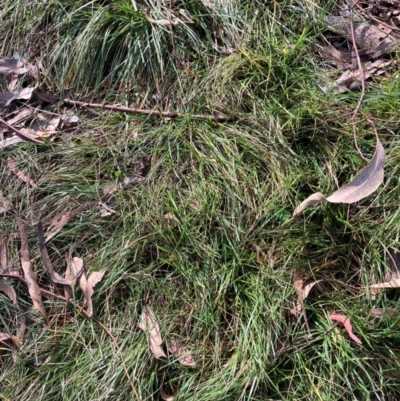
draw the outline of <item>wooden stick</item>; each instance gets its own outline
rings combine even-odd
[[[35,138],[31,137],[31,136],[21,132],[21,131],[16,128],[1,118],[0,119],[0,123],[4,125],[9,129],[24,139],[31,142],[44,144],[44,142]]]
[[[182,114],[175,112],[170,112],[147,109],[143,109],[131,108],[125,106],[119,105],[106,105],[94,103],[90,103],[72,100],[67,98],[63,100],[64,103],[81,107],[96,109],[102,109],[119,112],[142,115],[157,116],[174,119],[177,118],[187,118],[191,117],[195,119],[202,120],[209,120],[219,122],[226,122],[237,121],[239,117],[233,116],[226,117],[224,116],[217,116],[197,114],[192,115],[188,114]]]

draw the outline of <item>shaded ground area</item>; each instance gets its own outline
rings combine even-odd
[[[30,2],[0,1],[0,144],[0,342],[0,390],[4,399],[154,400],[350,400],[357,399],[388,400],[400,398],[398,269],[399,249],[399,87],[397,57],[399,5],[396,1],[351,3],[295,1],[263,2],[192,1],[188,2],[68,1]],[[327,197],[350,183],[352,198],[344,203],[323,202],[311,205],[293,218],[293,211],[309,196],[319,192]]]

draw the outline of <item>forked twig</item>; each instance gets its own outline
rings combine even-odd
[[[67,299],[63,296],[52,292],[42,288],[39,289],[42,293],[53,297],[68,303],[72,305],[76,308],[87,318],[95,323],[105,331],[105,332],[110,338],[114,344],[120,356],[125,375],[129,382],[133,392],[137,400],[141,400],[138,393],[133,382],[130,378],[129,374],[124,357],[116,339],[109,329],[100,321],[94,317],[89,315],[84,308],[77,304],[71,299]],[[27,283],[24,277],[18,275],[8,274],[4,274],[0,274],[0,278],[6,278],[15,279],[27,285]]]

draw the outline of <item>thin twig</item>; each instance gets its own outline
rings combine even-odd
[[[125,106],[119,105],[105,105],[101,104],[76,101],[69,99],[64,99],[63,102],[67,104],[83,107],[95,109],[102,109],[119,112],[142,115],[157,116],[174,119],[177,118],[189,118],[189,117],[200,120],[209,120],[219,122],[226,122],[237,121],[239,117],[233,116],[219,116],[196,114],[192,115],[188,114],[183,114],[175,112],[168,112],[156,110],[131,108]]]
[[[366,160],[361,151],[358,145],[357,139],[357,135],[355,123],[355,119],[358,113],[364,98],[365,94],[365,76],[358,49],[355,37],[355,32],[353,18],[353,7],[357,4],[359,0],[356,0],[353,4],[350,10],[350,21],[351,35],[353,44],[353,48],[356,55],[358,67],[360,72],[361,82],[362,87],[361,94],[356,107],[351,118],[352,127],[355,146],[361,157]]]
[[[84,308],[77,304],[71,299],[67,299],[63,296],[52,292],[42,288],[39,290],[44,294],[48,295],[63,301],[69,303],[79,310],[86,318],[95,322],[98,326],[102,328],[110,338],[114,344],[120,356],[124,371],[125,375],[129,382],[133,392],[137,400],[141,400],[132,380],[130,378],[129,374],[124,357],[116,339],[109,329],[100,321],[94,317],[89,315]],[[18,275],[8,274],[0,274],[0,278],[9,278],[18,280],[27,285],[27,283],[24,277]]]
[[[43,144],[44,142],[22,132],[1,118],[0,119],[0,123],[4,125],[10,130],[12,131],[24,139],[31,142]]]

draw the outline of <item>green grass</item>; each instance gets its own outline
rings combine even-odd
[[[17,213],[31,230],[29,240],[33,266],[42,287],[63,294],[51,284],[40,261],[34,229],[41,218],[45,228],[56,215],[103,196],[103,186],[134,176],[144,177],[142,184],[117,190],[109,204],[117,213],[103,218],[96,206],[81,213],[47,244],[53,267],[63,274],[69,257],[83,257],[88,271],[106,271],[105,278],[96,286],[93,300],[95,315],[117,339],[130,375],[141,400],[158,400],[161,385],[169,392],[175,384],[179,389],[175,400],[395,400],[400,398],[400,334],[396,320],[371,318],[373,306],[400,308],[398,290],[383,291],[375,302],[370,300],[368,285],[385,277],[384,251],[397,248],[400,231],[398,168],[400,162],[399,141],[399,82],[394,76],[370,81],[361,112],[373,118],[386,151],[385,182],[372,196],[355,205],[319,204],[295,219],[290,216],[297,205],[315,190],[327,194],[349,181],[366,165],[355,148],[349,120],[358,100],[359,92],[335,96],[323,93],[318,86],[327,75],[312,48],[323,32],[318,22],[324,10],[305,0],[276,2],[264,7],[263,2],[217,2],[214,10],[197,1],[173,3],[174,12],[184,8],[196,24],[174,26],[171,45],[171,28],[148,23],[145,8],[150,5],[153,19],[166,18],[169,7],[147,1],[136,2],[78,1],[25,2],[1,1],[0,22],[0,56],[12,56],[12,49],[42,62],[43,85],[52,91],[65,91],[71,98],[188,113],[189,117],[174,120],[74,109],[81,119],[80,125],[44,145],[22,144],[0,150],[0,189],[13,200]],[[135,399],[123,369],[120,356],[107,333],[77,310],[49,297],[44,300],[51,321],[47,324],[33,309],[24,284],[14,282],[21,310],[33,318],[20,347],[1,346],[0,398],[6,400],[126,400]],[[167,362],[154,361],[138,322],[144,304],[149,304],[158,317],[164,339],[177,338],[191,350],[198,364],[194,369],[183,366],[171,355]],[[307,283],[321,279],[305,302],[312,338],[308,334],[304,319],[289,314],[296,300],[293,273],[300,269]],[[19,245],[14,215],[3,214],[0,234],[6,239],[8,262],[19,266]],[[16,334],[18,312],[1,292],[0,331]],[[348,314],[363,346],[353,343],[341,326],[333,327],[328,314],[334,311]],[[362,121],[357,124],[359,144],[366,158],[372,158],[376,142],[371,127]],[[221,123],[193,120],[189,114],[237,114],[238,122]],[[6,166],[7,156],[12,156],[19,168],[39,185],[35,190],[17,178]],[[213,37],[215,29],[220,32],[217,47]],[[82,294],[76,289],[75,300],[83,302]],[[222,52],[220,47],[233,48],[233,52]]]

